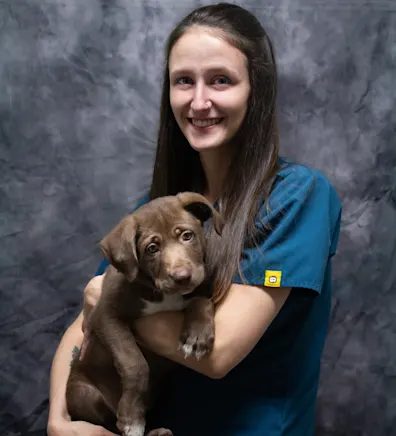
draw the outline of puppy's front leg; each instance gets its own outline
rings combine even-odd
[[[185,313],[183,329],[180,340],[180,346],[186,357],[193,355],[198,359],[211,352],[214,342],[215,335],[214,316],[214,306],[211,300],[205,297],[193,297],[185,310]]]
[[[122,395],[118,405],[117,414],[117,427],[121,431],[123,436],[143,436],[145,428],[145,418],[149,380],[149,368],[147,362],[136,343],[128,324],[118,318],[103,306],[100,309],[95,311],[89,321],[91,327],[96,333],[103,344],[111,352],[115,366],[120,376],[122,385]]]

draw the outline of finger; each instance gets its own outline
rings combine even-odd
[[[91,312],[94,306],[94,302],[92,301],[86,301],[86,298],[83,304],[83,315],[84,319],[83,320],[84,328],[86,328],[86,324],[89,318]]]
[[[82,343],[81,346],[81,348],[79,358],[80,362],[81,361],[84,359],[87,347],[88,342],[89,340],[85,335]]]
[[[94,307],[97,303],[100,297],[102,291],[103,281],[103,276],[98,276],[90,280],[84,291],[84,303],[90,308]]]
[[[83,333],[85,332],[86,328],[86,318],[85,313],[83,308],[83,314],[82,329]]]
[[[83,343],[82,343],[79,355],[79,361],[82,361],[84,359],[85,353],[85,349],[84,340]]]

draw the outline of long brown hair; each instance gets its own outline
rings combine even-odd
[[[259,208],[268,197],[278,168],[278,156],[279,144],[275,110],[275,104],[277,92],[277,73],[272,44],[257,18],[245,9],[233,4],[221,3],[215,5],[205,6],[194,10],[181,21],[170,34],[165,49],[165,62],[158,141],[150,195],[150,199],[166,195],[173,195],[183,191],[202,191],[205,186],[205,177],[198,152],[191,147],[179,128],[170,105],[169,55],[174,45],[192,26],[201,26],[220,31],[219,36],[244,53],[247,59],[250,84],[250,93],[247,112],[237,135],[237,145],[221,195],[218,201],[219,209],[226,222],[221,239],[211,229],[208,234],[207,260],[215,285],[214,302],[219,303],[226,293],[236,272],[240,271],[239,264],[245,241],[254,239],[255,231],[255,222]]]

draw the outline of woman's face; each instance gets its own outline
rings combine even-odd
[[[239,129],[246,113],[250,87],[246,58],[242,52],[203,27],[194,27],[184,34],[172,48],[169,59],[170,91],[170,103],[176,120],[180,128],[192,147],[199,152],[220,147],[228,143]]]

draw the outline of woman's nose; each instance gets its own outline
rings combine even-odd
[[[191,103],[191,109],[197,111],[209,110],[210,106],[208,103],[208,97],[205,89],[204,86],[200,85],[195,87]]]

